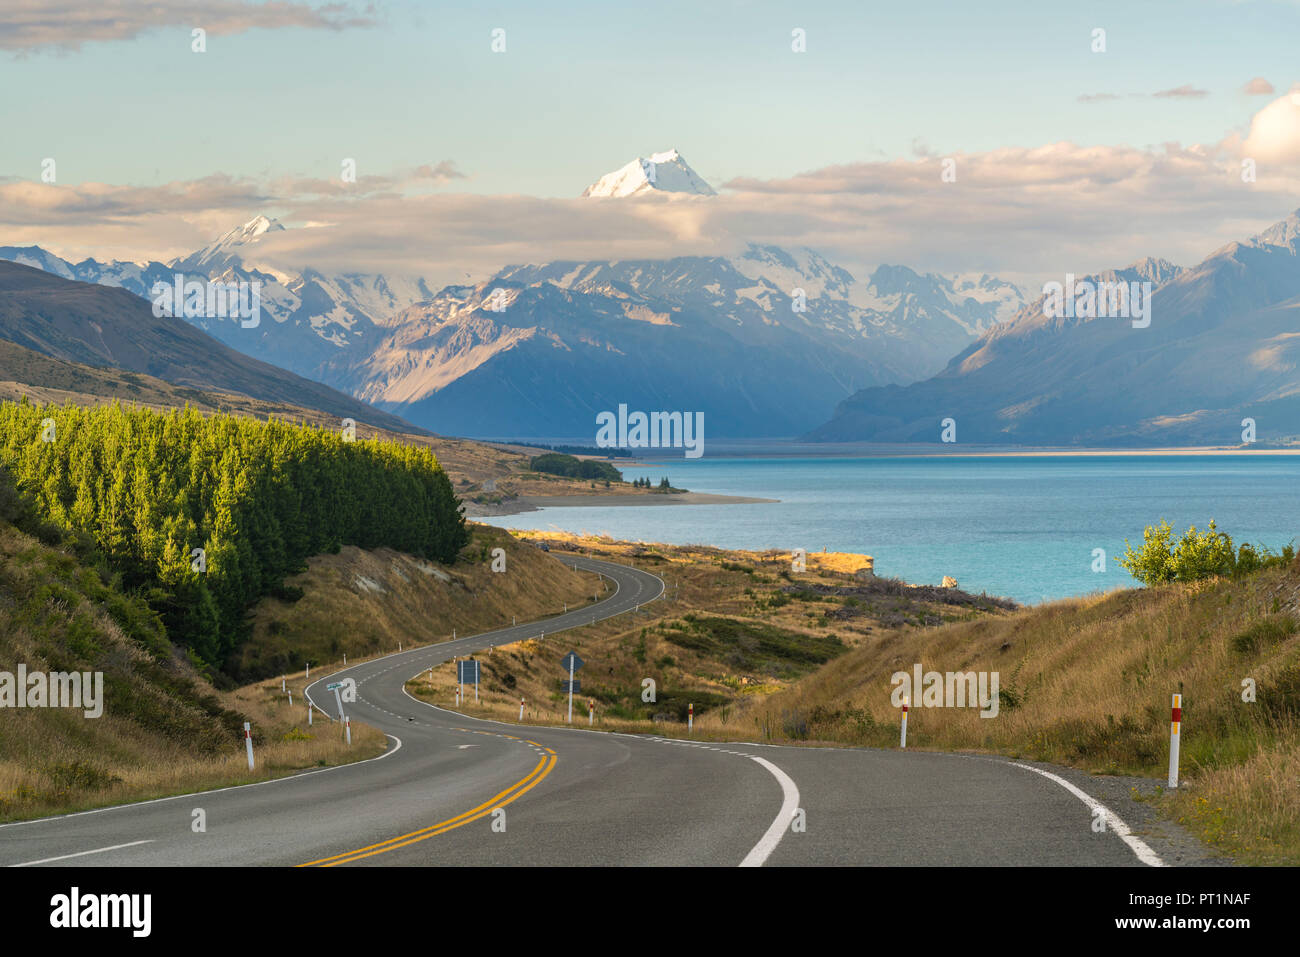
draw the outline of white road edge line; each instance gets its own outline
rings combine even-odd
[[[776,817],[763,836],[741,863],[739,867],[760,867],[769,857],[790,827],[795,813],[798,808],[800,796],[794,781],[780,768],[760,757],[749,755],[750,758],[768,770],[777,780],[783,790],[783,800],[781,808]]]
[[[227,792],[298,780],[314,775],[353,768],[386,758],[398,752],[402,746],[401,739],[394,735],[385,733],[385,737],[396,741],[396,746],[371,759],[294,773],[287,776],[239,785],[196,791],[160,798],[115,805],[24,821],[19,821],[0,824],[0,829],[18,827],[95,814],[105,813],[137,807],[179,800],[189,797]]]
[[[1141,862],[1151,867],[1163,867],[1167,865],[1146,843],[1132,834],[1130,829],[1114,812],[1062,777],[1032,766],[1015,762],[1010,762],[1012,766],[1028,770],[1043,776],[1060,785],[1081,800],[1094,813],[1099,809],[1103,811],[1110,829],[1130,847]]]
[[[58,861],[136,846],[154,842],[150,839],[128,843],[53,857],[32,861],[9,865],[11,867],[25,867]]]

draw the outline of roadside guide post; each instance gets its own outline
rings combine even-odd
[[[568,723],[572,723],[573,703],[573,694],[580,690],[580,684],[575,678],[575,671],[582,667],[584,663],[575,652],[571,651],[561,659],[562,666],[568,667],[569,679],[566,683],[566,689],[568,693],[568,710],[567,719]]]
[[[1168,787],[1172,789],[1178,788],[1180,740],[1181,710],[1181,694],[1173,694],[1172,699],[1171,730]]]

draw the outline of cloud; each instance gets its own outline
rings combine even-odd
[[[1274,94],[1275,90],[1272,84],[1267,80],[1261,77],[1254,77],[1243,88],[1242,92],[1248,95],[1270,95]]]
[[[1240,147],[1241,154],[1261,162],[1276,163],[1293,163],[1300,159],[1300,91],[1294,90],[1269,103],[1252,118],[1249,132]]]
[[[357,13],[344,3],[331,3],[315,7],[293,0],[273,0],[255,5],[237,0],[152,0],[146,4],[135,0],[97,0],[91,4],[81,0],[8,0],[0,6],[0,49],[27,52],[45,50],[78,51],[84,43],[131,40],[148,31],[166,27],[201,28],[211,35],[232,35],[255,29],[307,28],[337,30],[375,25],[376,19],[368,13]]]
[[[1202,98],[1209,95],[1209,91],[1192,87],[1190,84],[1185,84],[1179,87],[1167,90],[1157,92],[1152,94],[1153,97],[1164,98]]]
[[[1118,95],[1109,93],[1097,93],[1095,94],[1082,94],[1077,99],[1081,102],[1097,102],[1115,100],[1122,98]]]
[[[150,187],[87,184],[58,186],[11,179],[0,183],[0,245],[39,244],[68,258],[169,258],[190,252],[260,212],[279,217],[289,228],[259,242],[257,260],[275,268],[422,276],[433,286],[488,277],[507,264],[734,254],[747,242],[816,248],[860,276],[882,261],[942,272],[984,271],[1034,286],[1070,271],[1080,274],[1120,266],[1153,254],[1189,266],[1227,242],[1256,234],[1300,205],[1300,153],[1300,104],[1283,95],[1254,116],[1248,136],[1232,135],[1215,144],[1165,144],[1154,148],[1058,143],[954,154],[956,182],[942,180],[943,158],[926,155],[840,164],[777,179],[734,178],[714,198],[655,193],[609,202],[452,192],[466,176],[450,159],[400,171],[364,173],[355,184],[286,176],[262,180],[217,176]],[[1259,161],[1259,181],[1245,184],[1240,177],[1243,156]]]

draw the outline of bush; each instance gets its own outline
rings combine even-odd
[[[1216,576],[1235,577],[1290,563],[1294,558],[1294,547],[1288,544],[1279,555],[1264,546],[1242,544],[1237,551],[1230,536],[1218,530],[1213,519],[1203,532],[1194,525],[1175,543],[1171,525],[1163,519],[1159,526],[1146,526],[1142,547],[1137,551],[1125,540],[1126,552],[1117,563],[1145,585],[1195,581]]]
[[[559,453],[546,453],[530,459],[529,468],[533,471],[573,478],[613,481],[622,481],[622,474],[612,466],[606,463],[589,460],[580,460],[573,456]]]

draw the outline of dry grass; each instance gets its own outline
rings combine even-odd
[[[620,617],[545,639],[498,648],[481,657],[483,676],[478,704],[471,693],[461,710],[479,716],[518,721],[520,696],[525,698],[525,723],[565,723],[568,697],[559,690],[561,656],[572,648],[588,663],[578,676],[583,690],[575,701],[575,721],[587,721],[587,700],[596,700],[596,724],[610,730],[684,732],[688,705],[694,704],[697,718],[709,712],[725,728],[740,701],[785,689],[823,661],[862,642],[882,627],[880,617],[861,605],[849,609],[836,590],[865,587],[853,573],[871,560],[863,555],[809,553],[807,573],[791,574],[789,553],[725,550],[708,546],[615,541],[608,538],[553,532],[516,533],[522,540],[547,543],[554,554],[578,552],[638,566],[666,580],[666,598],[643,607],[639,615]],[[907,619],[962,620],[989,612],[958,603],[970,598],[952,590],[900,588],[900,594],[882,599],[880,613]],[[455,707],[454,666],[450,663],[410,683],[411,692],[445,707]],[[656,701],[642,700],[644,678],[655,680]]]
[[[312,557],[307,571],[287,580],[286,585],[303,589],[304,597],[295,602],[264,598],[253,612],[253,637],[241,647],[236,673],[253,677],[301,671],[308,661],[314,666],[339,666],[346,654],[350,663],[371,656],[450,639],[454,631],[462,636],[508,625],[514,615],[521,621],[539,619],[594,602],[605,595],[596,575],[579,571],[493,527],[471,525],[472,538],[454,566],[427,562],[385,548],[367,552],[350,546],[336,554]],[[499,547],[506,551],[506,572],[492,572],[492,550]]]
[[[744,704],[725,730],[712,714],[701,721],[702,733],[744,731],[765,741],[809,740],[896,747],[900,714],[891,702],[891,675],[920,663],[926,672],[999,672],[1002,697],[998,716],[983,719],[975,709],[913,707],[909,718],[909,747],[994,752],[1081,767],[1089,772],[1162,776],[1167,766],[1171,694],[1183,694],[1182,776],[1188,792],[1170,798],[1172,811],[1198,827],[1207,840],[1246,859],[1300,861],[1295,778],[1275,783],[1269,775],[1295,769],[1300,698],[1300,569],[1269,571],[1238,582],[1220,580],[1062,601],[1003,616],[933,628],[880,634],[782,693]],[[1257,683],[1257,701],[1243,701],[1243,679]]]
[[[371,729],[356,729],[350,753],[329,728],[317,725],[307,737],[305,708],[289,710],[286,699],[261,688],[219,693],[180,655],[167,656],[160,626],[144,624],[139,634],[156,638],[164,652],[161,658],[127,634],[108,606],[120,597],[68,555],[39,543],[10,526],[0,526],[0,670],[15,672],[20,662],[30,671],[98,671],[104,674],[103,714],[89,719],[83,709],[0,707],[0,820],[21,819],[276,777],[301,768],[339,763],[380,753],[386,746],[382,735]],[[252,723],[258,758],[255,772],[248,771],[241,732],[244,719]]]

